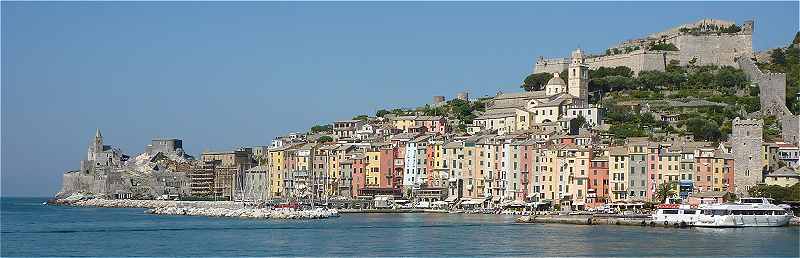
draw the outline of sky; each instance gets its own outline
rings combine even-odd
[[[798,30],[798,2],[716,2],[700,3],[678,2],[507,2],[503,3],[453,2],[302,2],[234,2],[2,2],[2,101],[2,149],[0,153],[0,196],[53,196],[60,188],[62,172],[78,168],[97,127],[102,131],[106,144],[118,147],[131,156],[142,152],[152,137],[173,137],[183,139],[185,150],[196,157],[204,150],[229,150],[241,146],[268,145],[273,137],[365,113],[372,115],[380,108],[416,107],[430,102],[435,94],[452,99],[458,91],[468,91],[472,97],[519,91],[522,78],[531,73],[537,57],[563,57],[578,47],[595,54],[619,42],[709,17],[738,22],[755,19],[754,48],[760,50],[787,45]]]

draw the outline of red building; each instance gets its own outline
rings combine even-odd
[[[366,164],[367,162],[364,155],[354,155],[352,158],[352,164],[353,168],[351,194],[352,197],[357,197],[360,190],[365,188],[366,180]]]
[[[608,176],[609,178],[608,160],[603,157],[594,157],[590,163],[588,179],[589,183],[587,197],[587,207],[591,208],[601,206],[608,200],[609,193],[609,189]]]
[[[398,167],[396,164],[396,160],[398,156],[397,148],[393,147],[383,148],[379,149],[380,167],[379,174],[381,179],[379,180],[380,184],[379,185],[380,188],[395,188],[402,184],[402,176],[400,176],[398,182],[397,171]],[[402,171],[402,165],[398,168]]]

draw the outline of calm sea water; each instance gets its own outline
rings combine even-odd
[[[470,256],[474,255],[507,256],[531,255],[540,256],[800,256],[800,227],[724,229],[672,229],[610,226],[586,226],[543,224],[514,224],[512,216],[428,214],[359,214],[324,220],[289,221],[147,215],[141,209],[111,209],[44,206],[42,198],[2,198],[2,248],[0,255],[5,256],[323,256]]]

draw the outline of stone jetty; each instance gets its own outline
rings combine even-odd
[[[181,201],[159,200],[116,200],[95,198],[93,199],[78,200],[56,199],[48,201],[48,204],[83,207],[116,208],[141,208],[148,209],[145,213],[160,215],[177,215],[198,216],[221,217],[232,217],[262,219],[319,219],[339,216],[337,210],[326,210],[322,209],[293,211],[295,210],[276,210],[264,208],[246,207],[242,202],[220,201]]]
[[[161,207],[147,210],[146,213],[162,215],[174,215],[197,216],[220,217],[233,217],[259,219],[322,219],[337,216],[336,210],[278,210],[259,208],[207,208],[185,207]]]
[[[151,209],[169,207],[185,207],[208,208],[244,208],[244,204],[240,202],[222,201],[182,201],[160,200],[117,200],[96,198],[94,199],[71,201],[58,201],[64,199],[54,200],[49,202],[50,204],[74,206],[85,207],[116,208],[142,208]]]

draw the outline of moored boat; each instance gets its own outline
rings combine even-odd
[[[681,204],[659,204],[656,211],[652,216],[652,222],[667,225],[673,225],[692,226],[697,222],[701,214],[701,210],[698,209],[689,205]]]
[[[739,202],[735,203],[719,204],[713,204],[701,207],[701,214],[693,225],[699,227],[778,227],[787,225],[793,215],[791,211],[777,205],[771,204],[767,198],[742,198]]]

